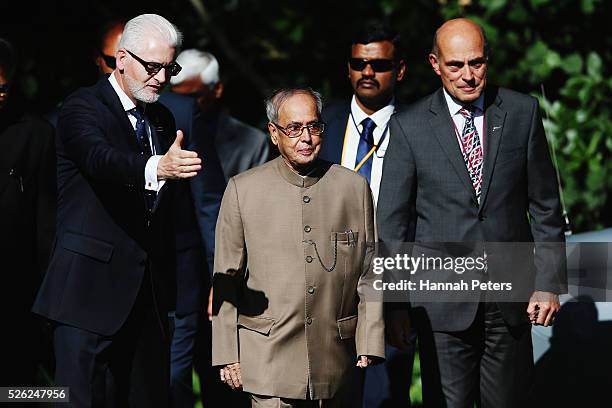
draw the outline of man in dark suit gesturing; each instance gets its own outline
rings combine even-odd
[[[519,407],[529,390],[533,366],[530,324],[550,325],[559,307],[558,294],[565,291],[565,266],[563,258],[553,243],[564,242],[563,225],[555,176],[535,98],[509,90],[486,85],[488,59],[487,44],[482,28],[469,20],[458,19],[447,22],[438,29],[429,61],[442,82],[442,88],[392,118],[390,128],[393,135],[385,160],[378,210],[379,236],[384,242],[481,242],[482,255],[487,256],[487,242],[533,242],[536,254],[512,270],[515,280],[530,289],[523,302],[412,302],[409,308],[396,307],[388,322],[389,335],[399,347],[409,347],[406,334],[412,317],[418,331],[423,379],[424,402],[429,406],[470,407],[478,400],[483,407]],[[498,272],[491,260],[500,254],[490,251],[487,274],[493,279]]]
[[[173,196],[171,179],[191,178],[202,168],[197,153],[181,150],[182,133],[177,132],[174,142],[175,123],[169,111],[156,102],[163,87],[181,68],[174,60],[176,49],[181,44],[181,34],[170,22],[158,15],[146,14],[134,18],[127,23],[115,56],[117,68],[108,78],[103,78],[94,86],[78,90],[66,100],[61,110],[57,128],[58,188],[58,209],[56,241],[48,270],[34,306],[34,311],[55,322],[54,337],[57,365],[55,381],[58,386],[70,386],[70,403],[76,407],[111,406],[165,407],[168,403],[168,336],[163,288],[174,268],[174,243],[161,240],[174,237],[170,208]]]

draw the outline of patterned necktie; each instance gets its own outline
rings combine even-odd
[[[141,154],[149,156],[152,154],[151,148],[146,128],[144,113],[141,109],[137,107],[127,111],[136,118],[136,124],[135,131],[139,145],[141,150]]]
[[[475,107],[468,106],[460,109],[459,113],[465,118],[465,122],[461,136],[461,145],[463,157],[471,180],[473,185],[478,203],[480,203],[482,177],[483,155],[482,147],[479,135],[474,122]]]
[[[366,118],[361,122],[362,126],[362,130],[360,137],[355,164],[356,168],[366,156],[374,145],[373,133],[376,126],[376,124],[371,118]],[[368,181],[370,183],[371,174],[373,159],[372,154],[363,164],[359,169],[358,173],[362,174]]]

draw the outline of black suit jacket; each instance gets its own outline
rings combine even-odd
[[[144,171],[147,157],[141,155],[135,133],[117,95],[105,77],[94,86],[80,89],[67,98],[61,110],[57,130],[57,168],[58,190],[57,232],[49,267],[33,308],[34,312],[53,320],[104,335],[112,335],[122,326],[134,304],[147,268],[151,269],[156,297],[160,309],[164,310],[163,277],[174,269],[174,257],[173,228],[169,217],[173,194],[173,183],[168,181],[158,194],[153,211],[148,211],[144,193]],[[158,154],[165,153],[174,138],[175,128],[173,117],[167,109],[158,103],[147,104],[146,113]],[[163,243],[162,238],[171,240]]]
[[[168,92],[163,94],[160,100],[172,113],[176,121],[176,127],[184,132],[183,148],[197,152],[203,163],[203,168],[197,175],[188,181],[181,181],[177,186],[176,210],[175,214],[177,259],[176,278],[176,314],[181,315],[203,310],[207,300],[212,278],[215,242],[215,228],[222,198],[226,184],[222,168],[218,158],[214,143],[214,133],[207,132],[204,119],[194,98]]]
[[[320,158],[337,164],[341,164],[342,158],[344,140],[346,132],[347,124],[350,119],[351,100],[344,102],[337,102],[325,107],[322,112],[322,120],[326,125],[325,133],[321,145]],[[395,111],[403,109],[404,105],[400,104],[396,104]]]
[[[29,314],[37,290],[47,265],[55,229],[55,158],[54,135],[52,126],[41,118],[15,110],[9,105],[0,112],[0,232],[0,259],[2,259],[4,287],[2,304],[10,304],[11,315],[19,311],[20,318],[25,313]]]
[[[513,277],[524,288],[561,293],[565,292],[565,261],[560,245],[547,246],[545,242],[564,242],[563,224],[555,173],[550,157],[536,99],[507,89],[490,87],[485,92],[485,113],[484,162],[481,201],[478,205],[460,149],[442,89],[403,110],[392,118],[390,126],[392,135],[385,159],[377,213],[379,237],[384,242],[462,242],[535,242],[535,256],[527,250],[519,251],[525,257],[507,260],[514,262]],[[474,319],[478,303],[437,303],[411,304],[424,309],[434,330],[453,331],[466,329]],[[511,326],[528,322],[524,300],[510,303],[498,303],[504,318]],[[494,279],[504,254],[490,254],[488,271]]]

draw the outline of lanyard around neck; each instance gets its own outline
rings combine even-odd
[[[354,168],[354,172],[358,172],[363,165],[374,153],[378,151],[379,148],[383,143],[388,132],[389,124],[389,119],[386,124],[380,139],[379,138],[378,144],[374,144],[367,154],[364,157]],[[353,115],[351,110],[350,116],[360,139],[363,139],[363,135],[359,129]]]

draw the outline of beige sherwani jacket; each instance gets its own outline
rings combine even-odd
[[[321,161],[316,171],[304,178],[291,171],[281,157],[230,179],[224,195],[216,229],[214,313],[213,322],[213,365],[223,365],[240,361],[244,391],[255,394],[298,399],[331,399],[350,375],[357,354],[384,357],[382,306],[381,302],[365,302],[364,292],[370,281],[371,272],[368,268],[374,250],[375,230],[371,192],[365,179],[345,168]]]

